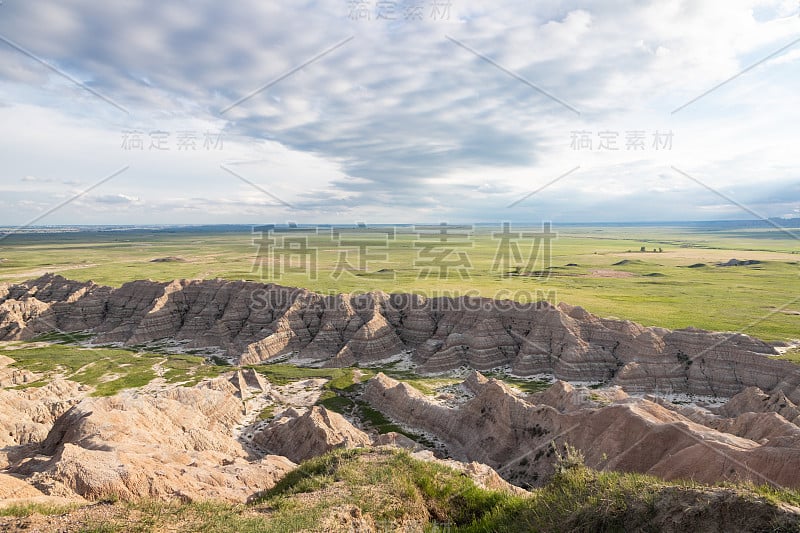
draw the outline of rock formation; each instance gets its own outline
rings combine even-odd
[[[420,372],[443,372],[464,366],[482,370],[508,365],[516,375],[550,374],[561,380],[593,381],[622,386],[628,392],[688,393],[695,395],[730,397],[751,386],[770,393],[779,391],[796,404],[800,403],[800,369],[791,363],[767,358],[776,353],[772,347],[747,335],[715,333],[690,328],[672,331],[661,328],[647,328],[631,322],[599,318],[578,307],[543,303],[529,304],[469,297],[427,299],[423,296],[374,292],[368,294],[327,296],[271,284],[222,280],[158,282],[135,281],[116,289],[47,275],[32,281],[0,287],[0,340],[29,339],[41,333],[89,331],[96,334],[95,342],[135,345],[163,339],[186,341],[189,348],[218,348],[247,365],[291,355],[295,360],[337,366],[380,361],[410,350]]]
[[[431,433],[444,442],[455,459],[468,461],[477,460],[495,468],[504,478],[517,484],[535,484],[547,479],[552,473],[553,463],[560,446],[568,442],[583,452],[587,465],[593,468],[648,473],[667,479],[693,479],[700,482],[713,483],[725,480],[749,480],[758,484],[768,483],[789,487],[800,487],[800,429],[775,412],[762,415],[750,412],[729,419],[706,411],[705,417],[692,418],[647,399],[629,397],[619,389],[600,392],[576,389],[567,383],[559,383],[543,393],[522,397],[497,380],[471,376],[468,386],[476,395],[458,408],[442,406],[408,385],[379,374],[368,382],[364,398],[398,423]],[[746,400],[733,399],[730,410]]]
[[[321,406],[314,406],[304,414],[300,415],[296,410],[289,409],[280,417],[255,434],[254,443],[272,453],[285,456],[298,463],[340,447],[349,448],[367,446],[371,444],[371,439],[367,434],[356,428],[342,416]]]
[[[233,436],[231,429],[243,416],[242,402],[228,392],[206,387],[183,388],[179,386],[150,396],[127,392],[112,397],[84,399],[56,421],[47,437],[35,451],[10,466],[10,471],[27,477],[32,484],[46,494],[56,495],[77,494],[89,499],[116,497],[123,499],[149,498],[193,500],[204,499],[244,501],[254,493],[269,488],[296,465],[284,457],[267,456],[257,461],[248,461],[246,452]]]
[[[65,413],[85,396],[87,389],[74,382],[57,379],[41,387],[21,390],[0,389],[0,447],[23,445],[43,441],[55,420]],[[0,469],[4,466],[0,458]]]
[[[15,361],[5,356],[0,355],[0,388],[12,387],[26,384],[34,382],[38,377],[37,375],[25,369],[15,368],[11,366]]]
[[[268,392],[271,388],[270,384],[255,370],[251,368],[234,371],[232,376],[228,379],[232,386],[231,392],[240,399],[245,399],[249,396],[251,391],[257,393],[261,393]],[[215,385],[208,385],[213,387]]]

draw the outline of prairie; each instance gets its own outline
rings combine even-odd
[[[497,226],[475,226],[472,236],[441,247],[454,251],[445,261],[453,261],[459,252],[465,253],[467,267],[434,268],[429,278],[421,276],[425,248],[411,226],[396,226],[393,238],[362,240],[331,236],[330,227],[303,234],[303,249],[313,251],[289,254],[280,251],[281,232],[271,235],[279,246],[271,247],[251,227],[170,229],[9,235],[0,241],[0,282],[22,281],[51,271],[69,278],[116,286],[138,279],[168,280],[209,278],[246,279],[302,287],[325,293],[381,291],[454,296],[464,294],[520,300],[545,299],[583,306],[593,313],[669,328],[695,327],[723,331],[741,331],[773,342],[800,339],[800,247],[793,233],[770,229],[705,226],[554,226],[547,258],[544,242],[531,262],[533,240],[518,240],[520,257],[496,262],[503,247]],[[733,259],[758,262],[740,266],[717,266]],[[511,231],[541,231],[541,227],[511,226]],[[313,269],[309,259],[311,252],[316,260]]]

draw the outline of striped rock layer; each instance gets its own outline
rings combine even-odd
[[[185,342],[188,349],[220,349],[243,364],[256,364],[292,354],[293,361],[339,366],[375,363],[408,351],[422,373],[441,373],[464,367],[482,371],[506,365],[516,375],[549,374],[560,380],[601,382],[622,386],[627,392],[685,393],[728,398],[751,386],[767,392],[780,391],[795,403],[800,403],[800,369],[791,363],[766,357],[776,353],[770,345],[746,335],[717,333],[694,329],[672,330],[642,326],[633,322],[600,318],[579,307],[543,302],[527,304],[480,298],[428,298],[419,295],[382,293],[322,295],[307,290],[253,282],[217,280],[135,281],[115,288],[48,275],[28,282],[0,286],[0,340],[31,339],[43,333],[89,331],[95,334],[94,343],[119,343],[130,346],[168,339]]]

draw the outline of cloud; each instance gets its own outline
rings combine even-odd
[[[113,205],[117,206],[120,205],[133,205],[140,202],[139,198],[130,196],[123,194],[115,194],[111,195],[93,196],[89,198],[94,203]]]
[[[779,65],[783,64],[792,63],[800,59],[800,50],[792,50],[767,61],[767,65]]]
[[[713,0],[700,3],[658,2],[531,2],[512,0],[498,4],[461,0],[452,3],[450,20],[396,21],[350,20],[345,0],[224,4],[217,2],[142,4],[46,1],[3,5],[1,33],[81,82],[75,84],[8,46],[0,45],[0,93],[13,103],[0,108],[0,129],[9,143],[0,153],[16,176],[51,176],[53,183],[88,186],[120,166],[131,165],[130,174],[119,177],[118,188],[98,190],[86,209],[124,206],[141,213],[157,204],[168,210],[159,215],[180,223],[201,204],[207,216],[235,222],[237,215],[256,217],[263,206],[238,196],[249,187],[220,171],[221,162],[235,160],[244,175],[304,211],[302,216],[351,219],[360,211],[395,220],[413,217],[435,220],[442,212],[461,217],[504,217],[507,203],[578,164],[591,179],[571,178],[540,195],[550,204],[532,203],[553,214],[587,219],[661,216],[664,209],[681,216],[707,216],[708,205],[686,180],[658,178],[674,164],[701,173],[713,186],[740,185],[757,173],[766,183],[783,183],[792,178],[791,146],[796,145],[797,107],[777,105],[793,98],[798,75],[791,68],[798,52],[792,49],[756,68],[672,116],[670,112],[784,45],[800,32],[800,19],[786,2]],[[674,128],[677,147],[669,153],[576,153],[568,148],[569,131]],[[131,153],[119,149],[121,131],[132,129],[178,131],[182,129],[225,131],[224,153]],[[741,187],[745,200],[773,212],[753,188]],[[647,212],[641,198],[661,194],[660,210]],[[129,116],[92,94],[87,87],[130,109]],[[278,79],[246,101],[220,114],[229,104]],[[308,61],[351,35],[353,40],[315,61]],[[544,92],[580,110],[580,117]],[[447,39],[448,35],[476,51],[477,55]],[[186,201],[186,190],[207,201]],[[43,189],[47,180],[22,180]]]

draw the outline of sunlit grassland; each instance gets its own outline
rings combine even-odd
[[[267,281],[329,293],[375,291],[454,295],[469,294],[521,300],[548,299],[582,306],[594,313],[670,328],[693,326],[713,330],[742,331],[770,340],[800,339],[800,317],[790,313],[800,308],[793,298],[800,293],[800,242],[777,230],[702,231],[675,227],[560,227],[556,223],[551,257],[547,264],[540,259],[532,265],[533,275],[510,275],[514,268],[495,269],[494,259],[500,242],[491,235],[500,228],[477,227],[470,246],[462,248],[458,241],[453,246],[468,253],[470,267],[464,280],[454,268],[443,278],[421,279],[414,262],[419,258],[418,239],[405,228],[385,248],[368,248],[373,255],[365,271],[336,273],[340,252],[347,252],[350,263],[358,267],[359,256],[357,246],[340,246],[327,234],[309,237],[308,248],[317,251],[317,268],[314,274],[299,266],[270,276],[268,261],[259,263],[265,269],[258,271],[258,236],[247,231],[223,233],[183,232],[78,233],[41,236],[13,236],[0,242],[0,281],[20,281],[51,270],[73,279],[116,285],[139,279],[166,281],[179,278],[216,278]],[[731,258],[761,260],[758,265],[734,267],[715,266]],[[180,257],[184,262],[153,263],[153,258]],[[521,241],[521,252],[527,255],[531,248]],[[608,277],[611,270],[630,277]],[[263,247],[260,258],[270,260]],[[643,245],[649,252],[638,252]],[[538,272],[550,264],[546,273]],[[702,262],[705,266],[688,268]]]
[[[16,343],[0,347],[0,353],[16,361],[13,366],[43,375],[41,379],[17,388],[44,386],[55,374],[94,388],[93,396],[111,396],[122,390],[145,386],[158,376],[154,365],[160,365],[165,382],[192,385],[207,377],[213,377],[224,371],[229,371],[229,367],[211,365],[201,356],[178,354],[168,355],[111,348],[84,348],[76,345],[54,344],[47,345]]]

